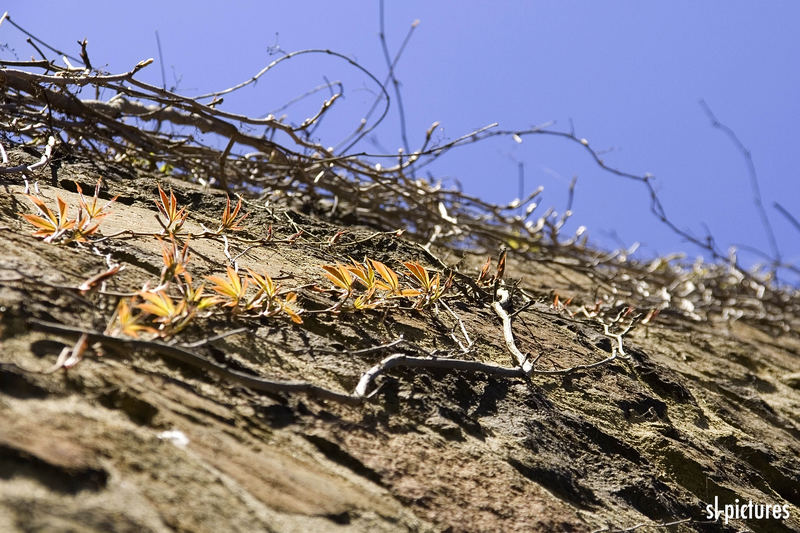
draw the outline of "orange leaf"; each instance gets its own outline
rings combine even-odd
[[[156,217],[159,222],[165,230],[170,233],[177,232],[183,225],[187,216],[185,207],[178,209],[178,202],[171,188],[169,198],[158,184],[158,190],[161,202],[155,201],[156,205],[160,213],[165,216],[167,220],[166,224],[158,217]]]
[[[36,236],[44,236],[45,242],[51,242],[59,237],[66,231],[74,227],[76,221],[68,219],[67,214],[68,205],[59,197],[57,196],[58,216],[39,198],[33,195],[25,194],[34,204],[40,215],[20,214],[24,219],[40,229],[33,234]]]
[[[259,291],[264,293],[270,300],[274,299],[277,293],[277,286],[269,275],[265,274],[262,276],[248,268],[247,270],[253,280],[259,288]]]
[[[325,271],[325,276],[335,285],[343,289],[349,293],[352,291],[352,284],[353,278],[351,272],[343,265],[338,263],[335,265],[322,265],[322,267]]]
[[[498,264],[495,276],[495,280],[502,280],[505,270],[506,262],[507,250],[503,249],[498,260]]]
[[[237,272],[232,267],[227,266],[227,279],[217,276],[210,276],[206,279],[216,284],[211,288],[218,293],[232,300],[226,305],[230,307],[234,307],[238,305],[240,300],[244,298],[247,285],[248,285],[248,278],[245,277],[244,282],[239,276]]]
[[[389,290],[393,293],[397,293],[399,290],[399,279],[395,272],[384,264],[378,261],[370,259],[369,261],[375,270],[385,282],[385,287],[381,287]]]
[[[242,206],[242,201],[240,197],[235,207],[232,212],[231,209],[230,196],[226,196],[226,204],[221,217],[221,223],[216,233],[221,233],[225,231],[237,231],[243,229],[240,225],[243,220],[249,215],[244,213],[237,221],[236,218]]]
[[[119,325],[119,331],[125,335],[136,338],[140,332],[155,333],[156,330],[150,327],[142,325],[139,322],[141,316],[135,316],[133,315],[129,306],[125,300],[121,300],[117,308],[116,315],[116,320]]]
[[[109,213],[103,213],[118,197],[118,195],[114,197],[101,207],[98,208],[98,203],[101,181],[99,178],[95,187],[94,195],[91,199],[91,204],[88,203],[82,192],[82,189],[77,181],[74,181],[79,197],[80,207],[85,210],[89,217],[89,221],[99,219],[104,217]]]
[[[38,215],[28,214],[22,214],[23,218],[32,224],[47,231],[44,232],[46,235],[55,231],[55,227],[51,221]]]
[[[294,310],[293,307],[295,304],[297,296],[295,292],[289,292],[286,296],[281,306],[282,311],[289,315],[290,319],[294,322],[302,325],[303,321],[299,313]]]
[[[148,301],[144,303],[138,304],[137,307],[144,312],[158,316],[160,319],[169,320],[179,315],[182,311],[185,303],[181,300],[177,307],[171,297],[163,290],[155,293],[144,291],[137,293],[144,299]]]
[[[419,283],[426,293],[431,289],[431,282],[427,270],[421,265],[417,262],[403,262],[404,266],[408,269],[413,276]]]
[[[488,281],[488,274],[491,267],[492,261],[491,256],[487,258],[487,259],[481,270],[477,280],[479,284],[485,281]]]

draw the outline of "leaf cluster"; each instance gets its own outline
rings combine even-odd
[[[442,298],[452,285],[452,274],[443,281],[439,272],[432,276],[419,262],[409,261],[402,263],[407,272],[399,275],[392,269],[383,263],[366,257],[362,263],[352,260],[350,266],[339,263],[332,265],[322,265],[324,275],[343,296],[331,309],[338,310],[354,295],[352,306],[355,310],[374,309],[386,306],[400,298],[411,300],[415,309],[427,308]]]
[[[21,217],[38,229],[32,235],[41,238],[46,242],[64,244],[71,242],[85,242],[98,231],[102,219],[109,214],[109,207],[117,198],[116,196],[100,207],[98,204],[101,181],[99,179],[95,188],[94,196],[88,199],[84,195],[80,186],[76,181],[75,183],[79,198],[75,218],[69,218],[69,205],[60,196],[56,196],[56,210],[52,210],[38,195],[26,194],[25,196],[33,203],[36,213],[20,213]]]
[[[137,337],[143,334],[155,337],[169,337],[175,335],[198,317],[206,317],[216,312],[226,312],[233,315],[264,316],[270,317],[283,313],[296,323],[302,323],[301,310],[297,305],[297,293],[281,290],[268,274],[260,274],[248,269],[249,274],[241,276],[236,268],[228,266],[224,275],[207,276],[206,281],[196,285],[187,267],[190,260],[189,245],[191,234],[180,234],[190,212],[185,207],[181,207],[173,191],[166,192],[158,185],[158,198],[155,203],[159,213],[156,217],[163,230],[161,235],[153,235],[161,244],[162,266],[158,284],[154,289],[147,284],[132,297],[120,302],[108,328],[109,333]],[[240,215],[241,199],[233,208],[228,197],[217,228],[211,235],[218,235],[243,229],[241,224],[247,215]],[[206,290],[206,282],[211,284],[210,295]],[[168,242],[162,235],[168,234]]]

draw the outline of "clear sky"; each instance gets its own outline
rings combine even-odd
[[[707,226],[723,250],[733,245],[770,250],[754,203],[744,157],[724,134],[712,128],[698,101],[702,98],[752,153],[765,205],[785,261],[800,263],[800,233],[772,206],[776,201],[800,220],[797,125],[800,121],[800,3],[792,1],[558,1],[387,1],[385,22],[389,47],[394,54],[415,18],[420,21],[396,70],[402,89],[411,147],[419,146],[430,123],[440,121],[437,139],[451,139],[495,121],[504,129],[523,129],[550,121],[587,139],[609,164],[634,174],[652,173],[668,215],[680,226],[702,237]],[[277,56],[269,50],[276,45],[286,51],[324,47],[351,56],[382,79],[387,73],[378,38],[378,1],[320,2],[37,2],[17,0],[5,5],[14,21],[53,45],[77,56],[77,40],[88,38],[91,61],[114,72],[127,70],[140,60],[152,56],[158,61],[141,73],[144,80],[162,84],[155,30],[160,34],[167,84],[190,96],[224,88],[246,79]],[[701,252],[687,244],[649,214],[649,198],[642,185],[605,173],[576,145],[552,138],[527,137],[521,145],[507,138],[455,150],[428,169],[435,177],[457,179],[468,192],[502,204],[518,196],[517,162],[524,163],[527,190],[545,186],[541,204],[563,210],[570,179],[578,177],[571,229],[586,224],[591,239],[607,248],[641,242],[641,257],[686,250],[691,258]],[[375,86],[346,63],[329,58],[305,56],[281,67],[255,85],[226,100],[226,109],[262,116],[326,80],[342,80],[346,91],[319,132],[323,144],[334,145],[359,121],[375,97]],[[26,59],[35,53],[16,29],[6,23],[0,27],[1,58]],[[373,138],[363,141],[364,150],[394,152],[401,145],[395,112]],[[320,93],[285,111],[288,120],[298,123],[315,111],[327,93]],[[754,256],[740,252],[745,264],[753,263]]]

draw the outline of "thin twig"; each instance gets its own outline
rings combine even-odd
[[[52,156],[52,153],[56,140],[55,136],[50,136],[47,144],[45,148],[45,152],[37,162],[26,166],[25,164],[6,168],[0,166],[0,174],[20,173],[27,174],[34,172],[37,169],[47,164],[50,160]],[[4,163],[8,160],[4,150],[3,149],[3,155]]]
[[[243,327],[231,330],[190,343],[182,343],[177,346],[184,348],[195,348],[204,346],[225,338],[247,332],[248,328]]]
[[[800,221],[796,218],[787,210],[783,206],[777,202],[774,202],[774,207],[800,232]]]
[[[735,145],[745,159],[746,163],[754,201],[760,217],[773,254],[772,259],[778,265],[781,261],[781,255],[773,229],[763,204],[759,185],[757,172],[750,151],[741,141],[735,132],[728,126],[720,122],[705,101],[701,99],[700,104],[710,120],[713,127],[719,129],[724,132]]]
[[[406,155],[410,152],[410,146],[407,135],[405,113],[400,88],[400,83],[395,74],[396,63],[409,40],[414,30],[418,25],[419,21],[415,20],[410,29],[394,61],[391,60],[385,32],[384,0],[380,0],[379,5],[379,38],[385,61],[388,70],[387,79],[391,80],[395,93],[399,118],[401,138]]]
[[[440,303],[456,321],[460,328],[462,334],[466,342],[466,345],[463,345],[459,342],[457,342],[463,353],[469,352],[473,345],[473,342],[470,338],[467,331],[465,326],[462,320],[450,307],[444,300],[441,300],[437,303]]]
[[[694,521],[690,518],[683,519],[667,522],[662,522],[658,523],[654,522],[642,522],[628,528],[614,529],[609,526],[592,531],[592,533],[629,533],[645,527],[654,528],[664,528],[684,524],[692,523]]]
[[[474,361],[445,358],[423,357],[410,356],[403,354],[392,354],[381,361],[363,374],[355,389],[354,396],[361,398],[366,397],[369,386],[376,377],[389,370],[396,367],[423,368],[433,368],[443,370],[457,370],[475,372],[483,372],[487,374],[508,377],[526,377],[520,368],[507,367]]]
[[[498,299],[491,303],[492,308],[501,320],[503,325],[503,331],[505,343],[509,351],[515,358],[524,375],[529,375],[533,370],[533,364],[528,360],[528,356],[522,353],[517,347],[514,338],[510,316],[503,307],[509,302],[510,294],[504,287],[497,290]]]
[[[54,333],[70,335],[87,335],[90,342],[99,342],[108,346],[125,350],[139,349],[153,351],[163,356],[215,374],[230,382],[246,387],[254,391],[272,393],[300,393],[326,400],[330,400],[352,405],[360,403],[361,399],[345,393],[338,392],[306,382],[269,380],[246,374],[223,366],[183,347],[167,344],[159,341],[123,338],[112,336],[92,330],[68,326],[56,323],[30,319],[29,323],[32,327]]]

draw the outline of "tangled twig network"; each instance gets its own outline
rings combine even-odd
[[[0,175],[5,180],[22,176],[34,213],[19,213],[45,242],[55,245],[95,245],[128,239],[158,239],[163,261],[157,283],[132,293],[111,293],[103,285],[126,266],[106,255],[107,269],[74,286],[58,285],[18,268],[2,282],[33,283],[61,291],[119,299],[106,330],[29,318],[28,327],[77,340],[64,349],[50,372],[75,366],[91,347],[123,353],[145,350],[257,392],[299,394],[356,407],[379,397],[382,375],[401,368],[423,368],[517,379],[554,378],[637,361],[634,347],[623,345],[623,338],[639,324],[648,325],[658,315],[678,314],[683,321],[743,321],[762,330],[800,332],[800,291],[778,285],[774,275],[778,268],[800,274],[797,266],[783,263],[769,224],[771,271],[746,271],[732,253],[721,252],[710,236],[702,239],[681,228],[668,217],[649,175],[637,175],[609,166],[584,137],[544,125],[522,130],[501,130],[493,123],[449,141],[436,141],[437,122],[425,131],[421,145],[412,149],[407,134],[396,65],[416,23],[393,58],[386,44],[381,3],[381,44],[388,72],[382,81],[355,60],[332,50],[312,49],[283,54],[246,81],[223,90],[192,97],[141,81],[137,76],[154,61],[146,58],[127,71],[113,74],[92,67],[85,40],[78,58],[56,51],[6,17],[0,18],[28,34],[41,59],[28,61],[0,61]],[[685,262],[683,254],[642,261],[631,260],[632,250],[602,251],[590,245],[583,228],[565,236],[564,228],[571,214],[572,184],[566,212],[537,212],[539,189],[504,206],[487,202],[422,175],[421,170],[454,149],[495,137],[507,137],[517,142],[543,135],[556,137],[589,154],[598,166],[611,175],[640,183],[647,192],[653,214],[685,240],[703,249],[712,261]],[[322,315],[335,322],[345,313],[380,313],[382,324],[390,312],[429,313],[444,341],[431,350],[393,333],[390,341],[353,351],[333,344],[318,351],[377,355],[340,385],[265,378],[244,360],[231,367],[199,350],[225,337],[253,331],[254,324],[284,318],[285,328],[304,328]],[[77,207],[56,196],[55,209],[28,189],[48,165],[53,185],[59,185],[58,163],[71,157],[131,168],[158,169],[164,176],[225,190],[229,194],[215,225],[190,234],[187,207],[180,205],[171,189],[158,187],[156,233],[130,229],[100,236],[98,227],[115,198],[100,206],[101,182],[87,199],[76,181]],[[330,218],[370,225],[376,232],[350,245],[404,232],[434,268],[430,269],[410,257],[391,266],[369,257],[320,264],[317,274],[327,287],[314,283],[284,287],[265,272],[239,267],[238,260],[254,248],[299,243],[330,251],[348,230],[311,241],[286,212],[291,229],[279,239],[269,224],[256,239],[239,235],[252,206],[304,207]],[[280,64],[308,55],[324,55],[360,71],[377,89],[374,104],[346,137],[328,145],[316,138],[317,130],[344,93],[340,82],[327,82],[299,96],[300,100],[330,89],[313,114],[297,125],[273,116],[253,117],[224,110],[224,98],[263,79]],[[527,310],[589,325],[607,338],[608,351],[562,366],[545,352],[526,353],[528,340],[515,335],[514,324]],[[505,275],[506,256],[562,276],[571,272],[591,281],[593,291],[562,301],[557,291],[547,295]],[[361,142],[386,118],[393,101],[398,108],[403,146],[395,155],[360,151]],[[473,304],[495,321],[508,364],[478,354],[487,344],[458,313]],[[224,246],[225,265],[197,284],[187,269],[193,245],[204,238]],[[217,319],[235,319],[248,326],[189,343],[178,334],[200,329],[212,315]],[[501,250],[494,275],[490,258],[478,274],[444,261],[454,255],[493,255]],[[34,163],[12,165],[4,146],[17,145],[40,154]],[[670,527],[692,521],[688,519],[642,523],[618,531]],[[311,292],[328,294],[326,305],[303,307]],[[63,66],[45,56],[38,44],[62,57]],[[800,228],[790,213],[776,204],[781,213]],[[753,170],[750,177],[759,195]]]
[[[85,40],[79,58],[63,55],[64,67],[45,57],[29,61],[0,61],[2,127],[7,141],[44,149],[40,160],[31,166],[9,166],[4,152],[0,174],[30,174],[68,154],[100,158],[125,165],[158,168],[172,176],[235,192],[245,197],[283,205],[310,204],[332,216],[346,213],[382,231],[404,228],[409,236],[429,249],[433,245],[484,254],[506,245],[517,255],[561,269],[578,269],[607,289],[599,295],[612,308],[624,303],[641,308],[673,309],[695,319],[745,319],[786,329],[797,328],[800,304],[798,291],[775,285],[771,272],[761,273],[743,270],[733,253],[720,252],[713,239],[696,237],[672,223],[657,195],[650,175],[636,175],[608,166],[585,138],[544,125],[524,130],[499,130],[495,123],[440,144],[434,140],[437,122],[426,131],[421,147],[401,149],[395,154],[376,154],[355,150],[361,140],[385,119],[392,100],[385,84],[355,60],[331,50],[313,49],[283,54],[242,84],[192,98],[139,80],[136,75],[153,62],[145,59],[126,72],[112,74],[92,68]],[[588,246],[583,228],[565,238],[561,232],[572,211],[557,214],[551,209],[535,218],[539,188],[527,197],[499,206],[420,176],[419,171],[453,149],[492,137],[506,136],[520,142],[525,136],[557,136],[588,152],[601,168],[617,176],[642,183],[649,193],[653,213],[682,237],[705,250],[714,262],[683,263],[683,256],[658,258],[649,263],[634,262],[623,249],[609,254]],[[317,112],[299,124],[290,124],[271,115],[260,119],[223,110],[223,98],[262,79],[279,64],[308,54],[330,56],[363,73],[376,86],[381,112],[370,122],[371,112],[354,126],[353,133],[333,148],[322,144],[313,133],[342,93],[335,92],[321,103]],[[391,82],[399,95],[393,69],[399,58],[385,52]],[[800,268],[771,262],[798,274]],[[57,165],[51,165],[55,180]],[[6,16],[8,22],[23,29]]]

